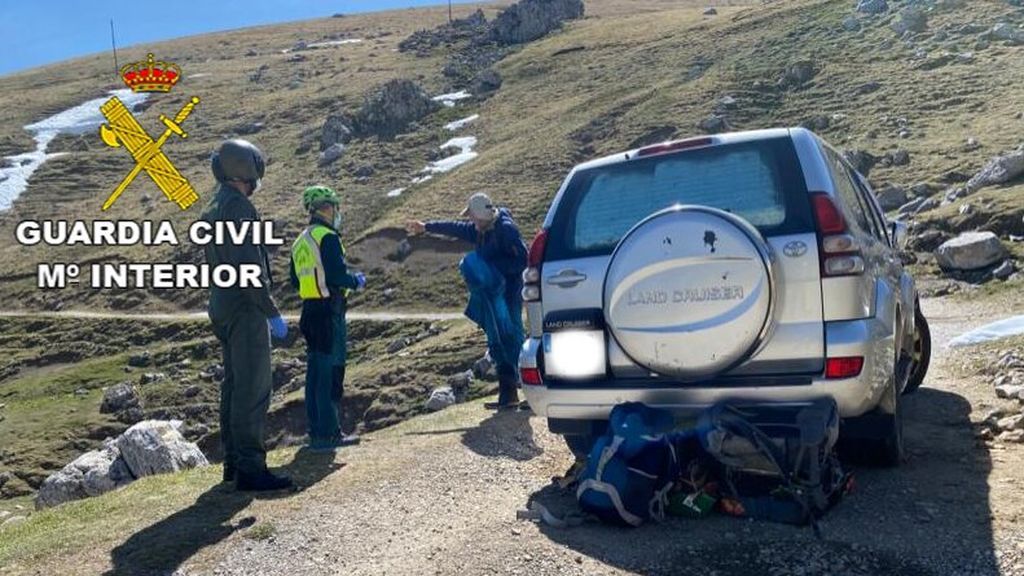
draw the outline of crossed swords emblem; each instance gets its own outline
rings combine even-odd
[[[124,147],[132,156],[136,163],[135,167],[128,173],[103,204],[102,210],[107,211],[140,172],[145,171],[168,199],[174,202],[184,211],[198,200],[198,195],[186,178],[185,179],[160,149],[173,133],[183,139],[189,135],[180,127],[199,102],[199,97],[193,97],[184,105],[173,119],[161,114],[159,119],[166,127],[163,133],[154,141],[123,103],[115,95],[99,108],[109,124],[100,125],[100,135],[104,143],[111,147]]]

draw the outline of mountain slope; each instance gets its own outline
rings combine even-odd
[[[441,109],[393,140],[359,139],[349,144],[341,160],[324,168],[317,164],[319,131],[328,114],[356,112],[365,94],[392,78],[413,78],[432,95],[457,89],[441,73],[450,46],[423,57],[395,50],[411,31],[444,20],[439,10],[405,11],[328,19],[217,34],[146,47],[184,66],[186,78],[171,95],[154,98],[141,119],[152,128],[157,114],[174,110],[193,92],[204,98],[190,122],[191,138],[169,143],[166,150],[206,197],[212,185],[205,163],[216,142],[262,122],[263,129],[249,137],[264,147],[272,159],[258,206],[291,238],[304,222],[296,199],[303,185],[323,181],[343,191],[352,259],[371,277],[371,288],[355,305],[418,308],[455,307],[461,302],[461,291],[445,289],[456,281],[455,264],[464,247],[434,240],[414,240],[412,254],[400,264],[390,260],[404,234],[398,229],[405,218],[453,217],[469,192],[484,188],[514,211],[527,237],[535,230],[563,176],[575,162],[649,141],[701,133],[698,123],[717,111],[733,130],[816,122],[818,131],[838,147],[864,149],[879,157],[907,151],[908,164],[875,167],[870,176],[875,185],[930,183],[929,194],[942,193],[948,172],[974,173],[988,158],[1019,144],[1017,87],[1024,76],[1023,48],[996,39],[978,40],[997,22],[1020,23],[1023,12],[1003,0],[980,0],[930,12],[926,32],[901,38],[891,29],[904,2],[895,2],[889,15],[859,18],[859,31],[844,30],[844,20],[854,13],[850,0],[801,0],[742,8],[719,8],[717,16],[703,16],[703,3],[587,1],[587,18],[520,48],[495,66],[505,82],[492,98]],[[199,309],[204,303],[204,292],[150,292],[147,296],[69,291],[38,296],[33,288],[34,262],[109,258],[197,260],[199,251],[188,245],[172,249],[3,247],[2,290],[15,307],[89,306],[160,309]],[[69,145],[90,147],[44,164],[15,208],[0,217],[0,229],[7,235],[20,217],[99,217],[98,204],[132,163],[123,152],[108,150],[94,138]],[[109,65],[102,56],[71,66],[57,66],[0,79],[1,143],[25,142],[25,133],[15,128],[43,114],[103,93],[99,78]],[[173,218],[181,232],[198,211],[180,213],[145,181],[132,186],[110,215],[119,218]],[[452,135],[477,137],[479,158],[418,186],[409,183]],[[300,40],[312,42],[345,38],[364,42],[300,52],[280,53]],[[453,135],[444,124],[474,114],[481,118]],[[287,256],[279,252],[273,261],[279,278],[286,273]],[[387,198],[386,191],[407,187],[399,198]],[[485,4],[484,13],[492,20],[499,7]],[[290,290],[280,289],[281,297],[294,306]],[[143,50],[131,50],[125,58],[141,58]],[[354,174],[366,166],[372,174],[361,178]],[[999,194],[1017,196],[1020,187]],[[981,146],[964,145],[973,136]]]

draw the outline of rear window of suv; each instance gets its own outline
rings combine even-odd
[[[808,232],[813,228],[806,186],[795,149],[787,136],[749,142],[714,146],[628,161],[578,172],[569,183],[552,222],[545,259],[558,260],[610,254],[623,235],[648,215],[677,204],[703,205],[724,210],[746,219],[766,236]]]

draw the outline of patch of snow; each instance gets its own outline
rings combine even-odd
[[[456,131],[475,121],[479,118],[479,114],[475,114],[468,117],[458,120],[449,123],[445,125],[445,129],[451,131]]]
[[[432,98],[433,100],[442,104],[447,107],[454,107],[457,101],[467,99],[472,97],[472,94],[464,90],[456,92],[438,95]]]
[[[389,198],[396,198],[400,196],[407,189],[405,188],[397,188],[387,192],[386,196]]]
[[[433,177],[430,173],[422,176],[416,177],[411,180],[411,184],[416,185],[423,183],[432,179]]]
[[[192,79],[206,77],[211,75],[208,73],[196,73],[194,74],[188,75],[187,78]]]
[[[325,41],[305,44],[303,50],[313,49],[325,47],[332,47],[344,45],[361,43],[365,40],[361,38],[352,38],[348,39]],[[280,51],[283,54],[287,54],[297,50],[293,48],[287,48]]]
[[[479,154],[472,149],[477,145],[477,138],[472,136],[466,136],[452,139],[439,147],[443,150],[451,148],[456,148],[460,149],[460,153],[433,162],[424,169],[423,172],[433,174],[446,173],[476,158]]]
[[[4,161],[0,161],[0,212],[9,209],[13,203],[26,189],[31,175],[48,159],[58,157],[64,154],[46,154],[47,146],[60,134],[79,135],[99,127],[105,120],[99,108],[108,100],[109,96],[104,97],[93,99],[32,124],[24,126],[25,130],[32,132],[36,145],[35,151],[6,157]],[[110,92],[111,96],[117,96],[131,111],[149,96],[145,93],[135,93],[127,88]]]
[[[1024,316],[1015,316],[1002,320],[974,329],[954,338],[948,343],[948,347],[958,347],[969,346],[1001,339],[1017,335],[1024,334]]]
[[[361,38],[354,38],[350,39],[346,39],[311,43],[307,45],[307,48],[311,48],[328,47],[345,45],[350,44],[362,43],[364,40]]]

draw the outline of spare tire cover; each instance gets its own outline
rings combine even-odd
[[[774,293],[772,263],[767,245],[756,229],[744,220],[723,211],[705,207],[677,206],[650,216],[625,235],[612,255],[604,285],[604,314],[609,330],[624,352],[636,363],[658,374],[689,380],[702,379],[726,371],[750,357],[758,348],[768,332],[774,307]]]

